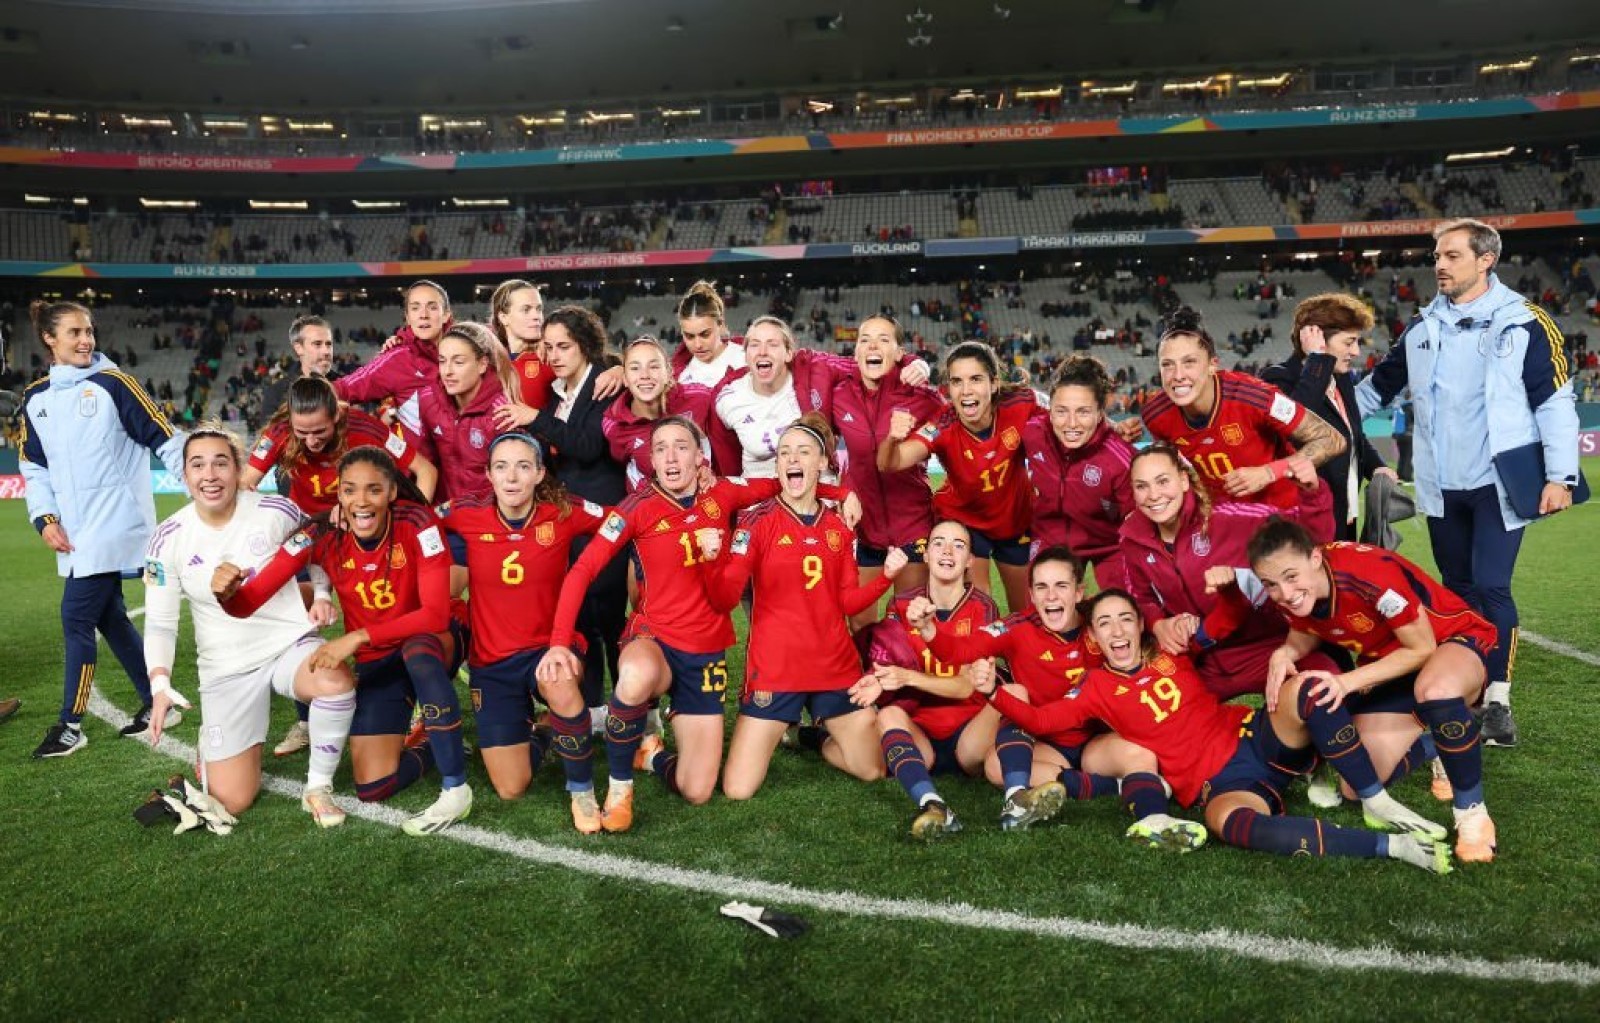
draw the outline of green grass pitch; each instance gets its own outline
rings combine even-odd
[[[585,838],[571,831],[558,765],[548,763],[522,802],[500,803],[475,760],[476,828],[559,851],[611,854],[624,873],[654,866],[704,871],[703,891],[607,876],[440,838],[411,840],[387,824],[357,819],[330,833],[314,830],[292,800],[266,792],[229,838],[140,829],[130,816],[141,795],[181,765],[88,719],[89,748],[61,762],[33,762],[28,755],[54,716],[60,692],[59,588],[50,558],[13,501],[0,527],[0,644],[6,662],[0,696],[21,695],[25,709],[0,730],[0,1020],[398,1018],[427,1017],[609,1019],[1181,1019],[1366,1020],[1399,1018],[1593,1019],[1600,1015],[1600,767],[1600,668],[1524,641],[1518,653],[1515,703],[1523,746],[1486,752],[1486,790],[1499,828],[1500,860],[1439,878],[1390,862],[1288,860],[1211,846],[1182,859],[1136,850],[1120,839],[1126,821],[1114,802],[1069,806],[1056,823],[1005,836],[995,826],[999,795],[980,781],[939,779],[969,830],[936,847],[915,846],[905,834],[913,809],[893,780],[862,786],[808,756],[780,750],[765,789],[751,803],[688,808],[642,777],[634,832]],[[1600,501],[1532,529],[1521,556],[1516,589],[1527,629],[1599,654]],[[716,915],[732,885],[753,879],[836,893],[826,909],[791,905],[814,925],[800,941],[778,942]],[[889,916],[868,899],[976,906],[975,926]],[[1537,959],[1568,971],[1562,982],[1497,978],[1492,964]],[[1157,947],[1136,949],[1084,936],[1081,924],[1144,927]],[[133,710],[131,687],[103,647],[98,688],[124,710]],[[1441,821],[1450,812],[1427,796],[1425,777],[1406,780],[1397,795]],[[998,922],[1026,918],[1067,920],[1066,934],[1007,932]],[[427,779],[394,801],[403,812],[423,808],[437,791]],[[1407,524],[1402,553],[1427,563],[1429,547],[1418,523]],[[193,696],[193,656],[185,625],[177,683]],[[288,782],[302,779],[303,757],[267,765]],[[1334,968],[1343,961],[1371,962],[1382,948],[1401,955],[1388,966]],[[1324,812],[1333,822],[1360,827],[1357,809]],[[1318,954],[1276,957],[1303,941],[1319,945]],[[1225,943],[1177,940],[1225,929]],[[293,712],[277,701],[274,737]],[[174,731],[192,744],[194,716]],[[137,583],[127,586],[130,607],[143,603]],[[1290,811],[1310,812],[1299,789]]]

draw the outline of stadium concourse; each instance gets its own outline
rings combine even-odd
[[[0,1020],[540,1017],[586,1019],[1594,1019],[1600,983],[1600,894],[1595,507],[1582,484],[1600,470],[1600,5],[1569,0],[1284,6],[1256,0],[852,4],[445,0],[25,0],[0,11],[0,393],[0,637],[10,668],[0,686]]]

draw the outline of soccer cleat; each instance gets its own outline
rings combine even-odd
[[[143,706],[128,725],[123,727],[119,733],[122,737],[147,740],[149,736],[149,727],[152,708],[148,706]],[[169,729],[182,722],[182,713],[175,707],[169,707],[165,719],[164,728]]]
[[[88,745],[87,736],[78,728],[69,728],[65,723],[57,723],[48,729],[43,741],[32,753],[34,759],[57,758],[68,756]]]
[[[659,734],[646,734],[635,753],[633,764],[635,772],[653,773],[653,767],[655,756],[664,749],[664,743]]]
[[[438,798],[431,806],[403,823],[402,829],[407,835],[420,836],[440,833],[455,823],[469,816],[472,804],[472,791],[470,785],[464,784],[443,790]]]
[[[1019,792],[1007,798],[1002,809],[1000,824],[1002,830],[1013,830],[1026,828],[1036,823],[1048,820],[1060,811],[1065,802],[1066,790],[1060,782],[1052,780]]]
[[[330,790],[327,786],[307,787],[302,796],[301,803],[302,809],[311,815],[314,823],[321,828],[337,827],[345,822],[346,814],[334,801]]]
[[[574,825],[577,831],[582,834],[596,834],[602,830],[602,821],[599,807],[592,788],[571,793],[571,812]]]
[[[274,756],[279,757],[289,756],[301,752],[309,747],[309,727],[307,723],[302,721],[296,721],[283,736],[273,749]]]
[[[633,824],[633,785],[619,787],[614,784],[608,794],[603,812],[601,813],[600,822],[604,830],[611,833],[627,832]]]
[[[1336,807],[1343,803],[1343,797],[1340,788],[1340,779],[1329,763],[1323,761],[1309,777],[1307,795],[1309,802],[1314,806],[1325,809]]]
[[[403,749],[413,749],[421,746],[428,742],[428,736],[421,715],[418,713],[414,715],[408,731],[403,741]]]
[[[1414,834],[1396,834],[1388,837],[1388,856],[1438,875],[1450,874],[1453,870],[1448,842],[1435,840],[1427,836]]]
[[[1363,815],[1366,826],[1376,830],[1417,834],[1421,834],[1436,840],[1444,840],[1449,833],[1445,827],[1418,814],[1396,800],[1384,790],[1376,795],[1362,800]]]
[[[1494,823],[1483,806],[1479,805],[1457,817],[1457,839],[1455,847],[1455,856],[1465,863],[1487,863],[1494,861],[1496,850],[1496,831]]]
[[[20,698],[9,698],[4,700],[0,700],[0,722],[7,720],[16,715],[22,704]]]
[[[1432,778],[1430,788],[1432,796],[1440,802],[1451,802],[1453,798],[1453,787],[1449,779],[1442,761],[1436,758],[1431,763]]]
[[[925,841],[931,841],[943,836],[957,833],[962,830],[962,824],[950,808],[941,801],[934,799],[925,804],[923,811],[914,821],[911,827],[912,837]]]
[[[1511,709],[1507,703],[1487,703],[1481,721],[1481,734],[1484,745],[1489,746],[1508,748],[1514,747],[1517,742],[1517,732]]]
[[[1204,825],[1197,822],[1181,819],[1163,813],[1150,815],[1135,822],[1125,832],[1126,837],[1147,848],[1170,852],[1184,853],[1193,851],[1201,847],[1207,839],[1207,831]]]

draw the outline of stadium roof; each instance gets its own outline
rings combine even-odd
[[[220,109],[443,109],[644,97],[679,98],[740,91],[801,90],[813,86],[996,82],[1059,74],[1065,79],[1152,69],[1256,69],[1411,58],[1452,62],[1464,54],[1530,52],[1600,40],[1600,4],[1590,0],[1421,0],[1324,4],[1257,0],[668,0],[12,0],[0,13],[0,96],[107,104],[201,104]]]

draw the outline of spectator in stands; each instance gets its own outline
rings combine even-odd
[[[1395,477],[1365,435],[1356,405],[1351,367],[1360,352],[1362,338],[1371,330],[1375,319],[1364,302],[1345,293],[1325,293],[1308,298],[1297,306],[1291,340],[1293,355],[1285,362],[1265,368],[1261,377],[1333,427],[1346,440],[1346,449],[1319,465],[1316,471],[1331,489],[1334,512],[1334,540],[1356,541],[1361,481],[1380,473]]]
[[[1499,643],[1489,658],[1482,736],[1487,745],[1515,746],[1516,730],[1508,700],[1518,618],[1510,585],[1525,526],[1535,518],[1567,510],[1579,480],[1578,421],[1563,336],[1549,315],[1500,282],[1494,272],[1502,251],[1500,233],[1481,221],[1462,219],[1445,222],[1434,231],[1437,295],[1357,391],[1362,416],[1395,401],[1409,384],[1414,412],[1417,503],[1427,518],[1432,549],[1444,583],[1496,625]],[[1467,739],[1476,742],[1478,725],[1473,721]]]

